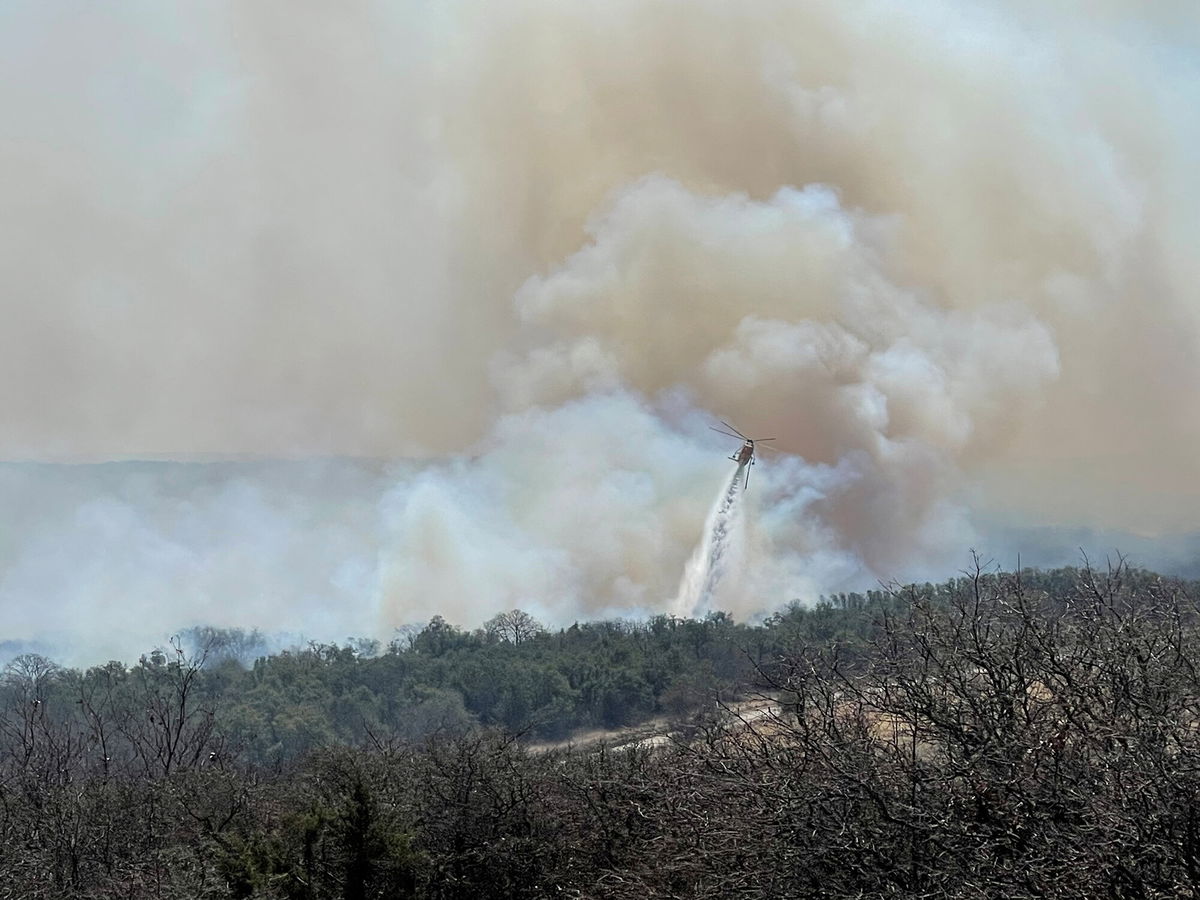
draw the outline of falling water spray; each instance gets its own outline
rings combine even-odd
[[[713,608],[713,601],[722,582],[737,569],[742,541],[742,527],[741,506],[738,501],[743,489],[746,463],[738,465],[729,482],[718,495],[708,516],[703,536],[685,568],[673,606],[676,615],[695,617],[702,616]]]

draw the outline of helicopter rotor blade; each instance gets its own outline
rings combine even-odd
[[[774,447],[768,445],[761,448],[762,449],[777,453],[783,453],[784,451]]]
[[[711,425],[707,426],[713,429],[716,433],[721,434],[728,438],[732,438],[735,440],[743,440],[740,438],[735,434],[730,434],[730,432],[725,431],[721,431],[720,428],[715,428]]]
[[[736,435],[740,437],[745,440],[749,440],[749,438],[747,437],[731,425],[723,420],[719,420],[724,426],[732,431]]]
[[[710,430],[714,430],[716,432],[735,439],[742,440],[740,436],[709,425]]]

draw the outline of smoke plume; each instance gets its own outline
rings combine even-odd
[[[1047,530],[1162,538],[1196,531],[1200,457],[1199,171],[1197,166],[1200,18],[1193,3],[819,0],[618,0],[592,5],[536,0],[418,2],[96,3],[10,3],[0,14],[0,451],[6,514],[0,523],[0,637],[36,639],[46,612],[88,652],[132,653],[177,624],[286,624],[289,631],[378,633],[437,613],[467,624],[518,605],[550,621],[670,609],[729,450],[705,428],[716,417],[780,439],[745,498],[742,578],[721,584],[720,603],[745,616],[826,591],[954,571],[970,546],[1033,562]],[[121,633],[98,641],[90,630],[117,621]]]

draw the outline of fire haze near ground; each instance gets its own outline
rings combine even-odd
[[[135,652],[189,622],[387,636],[393,626],[440,614],[467,625],[518,605],[548,621],[669,610],[727,460],[706,426],[717,417],[780,439],[745,496],[742,576],[720,601],[741,617],[825,591],[956,571],[972,544],[1006,562],[1036,562],[1041,545],[1076,553],[1063,534],[1179,535],[1195,532],[1200,451],[1199,167],[1200,14],[1192,1],[698,0],[351,2],[7,3],[0,13],[0,459],[0,637],[53,636],[80,656]]]

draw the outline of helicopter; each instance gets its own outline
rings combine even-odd
[[[730,437],[739,438],[744,442],[742,447],[734,454],[728,458],[737,463],[740,468],[745,466],[746,472],[743,490],[748,489],[749,473],[749,467],[755,464],[756,444],[775,440],[775,437],[765,438],[750,438],[743,434],[727,422],[721,420],[721,424],[726,430],[712,426],[708,426],[713,430]],[[764,449],[780,452],[769,446]]]

